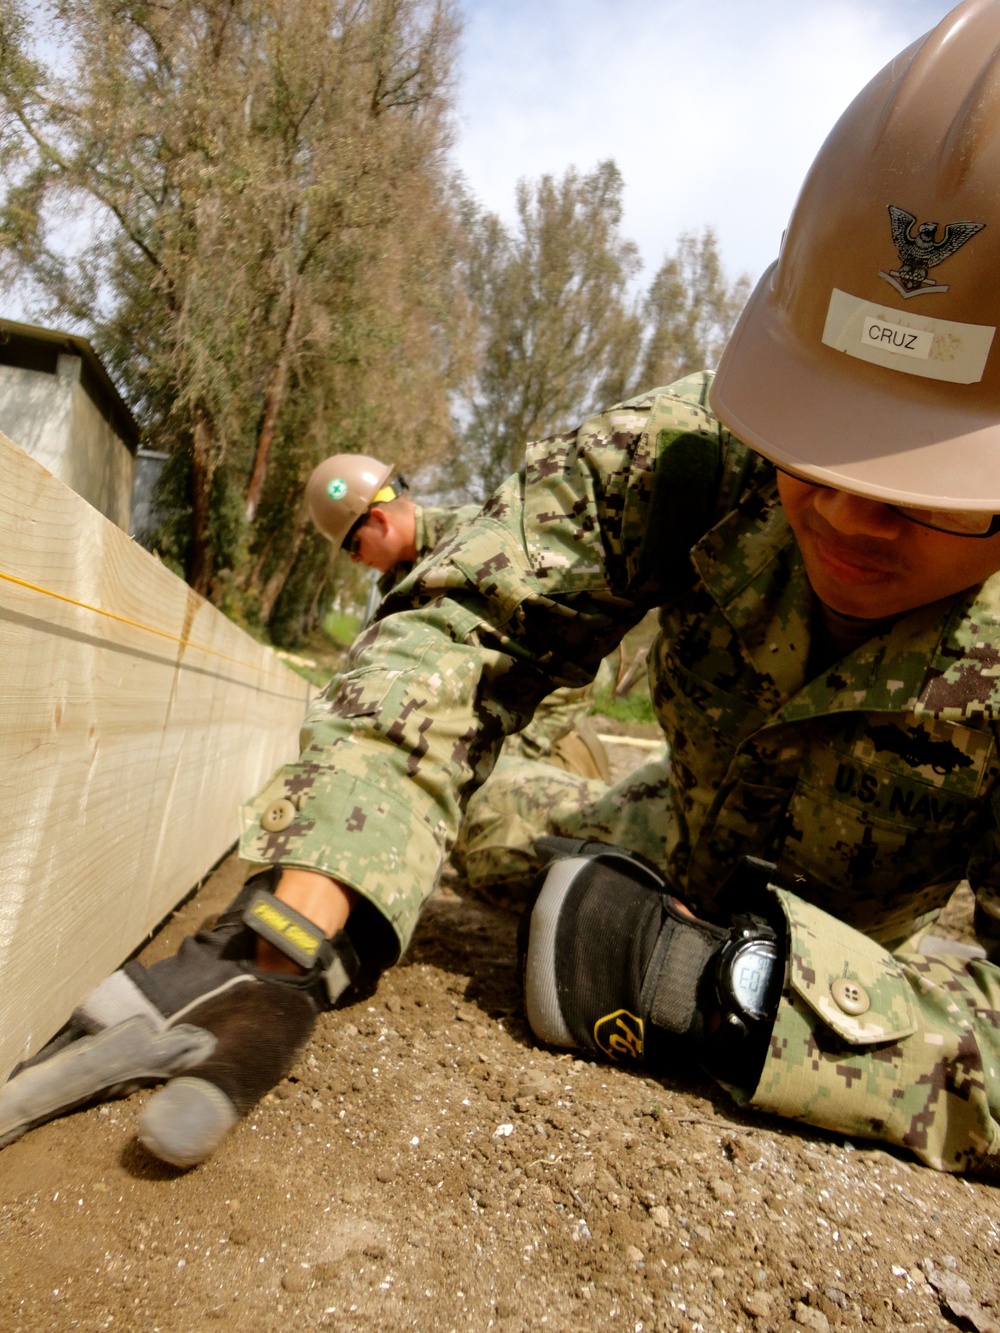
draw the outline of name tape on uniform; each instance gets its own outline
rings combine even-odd
[[[835,288],[831,295],[822,340],[826,345],[860,359],[906,373],[953,383],[976,383],[982,379],[996,327],[970,324],[936,318],[865,301]]]

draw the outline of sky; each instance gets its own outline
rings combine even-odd
[[[774,258],[802,180],[828,132],[853,97],[887,61],[938,22],[953,6],[944,0],[607,0],[461,0],[464,28],[458,88],[457,165],[480,204],[511,221],[516,181],[549,173],[560,177],[571,164],[584,173],[611,156],[625,179],[623,233],[638,243],[646,267],[639,279],[645,287],[682,232],[714,226],[728,275],[747,272],[755,281]]]
[[[638,243],[644,263],[638,282],[645,287],[682,232],[714,226],[729,277],[745,272],[755,281],[775,256],[799,186],[826,135],[851,99],[888,60],[941,19],[952,6],[946,0],[609,0],[458,0],[464,23],[457,83],[455,163],[480,204],[512,221],[516,181],[549,173],[560,177],[571,164],[584,173],[609,156],[616,160],[625,181],[623,233]],[[9,317],[28,318],[14,294],[8,292]]]

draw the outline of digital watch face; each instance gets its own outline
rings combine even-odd
[[[759,1019],[768,1015],[770,1010],[769,1002],[772,978],[777,960],[777,949],[773,942],[764,940],[746,942],[736,952],[729,965],[729,987],[738,1008],[753,1018]]]

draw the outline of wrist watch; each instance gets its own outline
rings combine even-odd
[[[753,914],[742,914],[734,918],[731,936],[719,952],[716,963],[716,980],[717,1000],[723,1022],[735,1036],[746,1034],[761,1023],[772,1021],[776,1014],[783,981],[783,970],[777,935],[765,919]]]

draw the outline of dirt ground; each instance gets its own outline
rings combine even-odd
[[[201,1167],[183,1173],[151,1160],[133,1136],[144,1093],[45,1125],[0,1153],[0,1328],[6,1331],[122,1330],[128,1333],[285,1332],[290,1329],[564,1331],[610,1329],[789,1333],[793,1330],[1000,1330],[1000,1192],[988,1184],[942,1176],[874,1145],[742,1113],[715,1087],[690,1069],[654,1079],[537,1047],[520,1013],[514,968],[515,915],[470,899],[454,877],[437,890],[406,959],[383,978],[375,997],[321,1019],[314,1039],[291,1074]],[[246,868],[230,857],[152,942],[145,959],[161,957],[236,892]],[[958,896],[947,914],[950,934],[967,935],[969,902]],[[615,745],[617,771],[645,758],[642,751]]]

